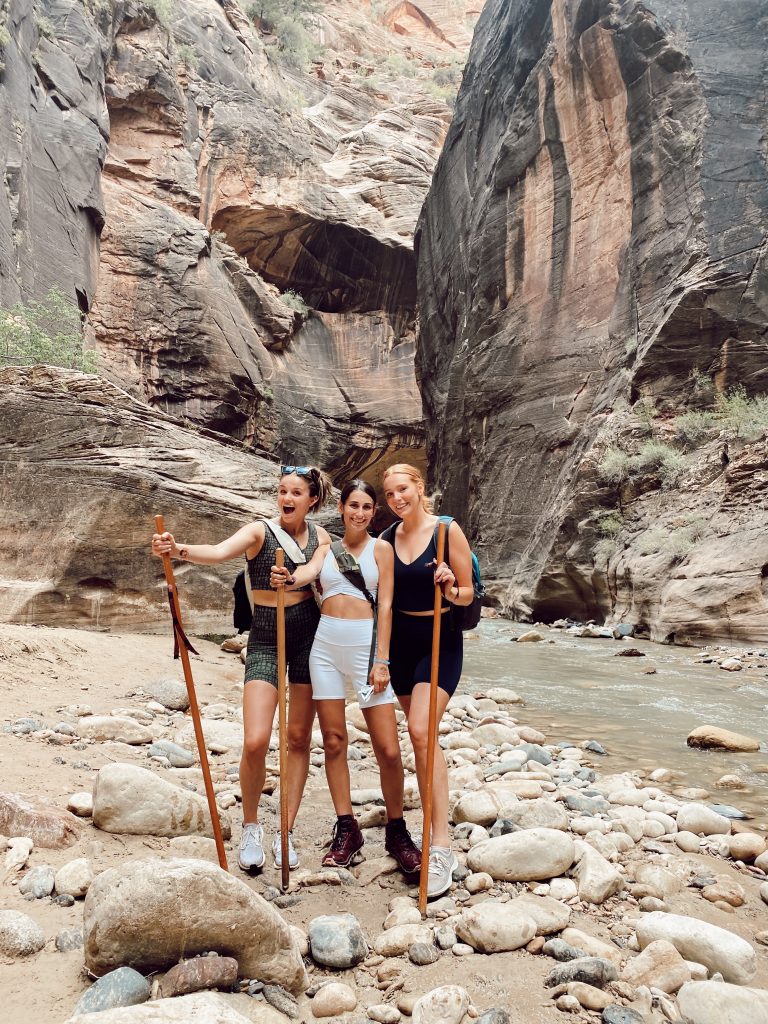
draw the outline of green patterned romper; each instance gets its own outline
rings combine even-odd
[[[310,685],[309,656],[321,612],[312,598],[285,609],[286,637],[286,655],[289,682]],[[276,608],[256,605],[247,646],[244,681],[264,680],[277,687]],[[262,547],[255,559],[246,559],[252,590],[270,590],[270,568],[274,565],[278,544],[272,532],[265,525],[265,539]],[[309,536],[304,552],[308,562],[318,547],[318,536],[316,526],[308,521]],[[285,565],[293,572],[297,566],[285,552]],[[306,592],[312,588],[308,585],[299,589]]]

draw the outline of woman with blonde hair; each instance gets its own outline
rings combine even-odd
[[[457,522],[451,522],[446,533],[446,560],[437,565],[436,530],[439,520],[432,512],[421,473],[410,464],[397,464],[388,468],[383,479],[385,497],[389,507],[400,521],[383,533],[382,538],[392,544],[394,555],[393,617],[390,650],[391,684],[407,717],[409,733],[414,750],[418,783],[423,802],[425,789],[428,736],[429,701],[435,586],[439,586],[443,594],[437,706],[437,725],[459,683],[463,660],[463,641],[461,628],[448,613],[452,605],[470,605],[473,599],[472,567],[469,543]],[[452,852],[449,828],[447,767],[441,747],[436,743],[432,795],[432,834],[430,838],[428,897],[437,897],[449,889],[457,862]]]
[[[178,545],[171,533],[154,534],[151,552],[202,565],[218,564],[245,554],[255,610],[247,646],[243,698],[244,741],[240,769],[243,815],[243,829],[239,852],[239,865],[243,871],[259,871],[265,862],[263,826],[258,822],[258,808],[266,776],[266,760],[277,701],[276,586],[286,586],[286,650],[290,691],[288,729],[288,808],[289,830],[293,826],[308,774],[312,724],[315,713],[309,669],[309,657],[320,615],[309,584],[317,577],[332,540],[325,530],[306,520],[307,515],[323,506],[331,492],[331,480],[318,468],[307,466],[281,466],[277,496],[278,520],[252,522],[218,544]],[[276,866],[281,867],[281,836],[275,835],[272,845]],[[284,547],[286,564],[283,572],[275,567],[276,548]],[[289,868],[298,867],[298,857],[289,831]]]

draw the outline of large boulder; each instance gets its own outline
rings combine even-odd
[[[94,786],[93,825],[110,833],[163,836],[167,837],[198,834],[212,836],[213,832],[207,800],[198,794],[174,785],[146,769],[131,764],[113,763],[100,768]],[[229,822],[222,818],[222,831],[226,839],[231,833]]]
[[[211,992],[202,992],[173,998],[162,998],[140,1005],[113,1009],[92,1013],[77,1013],[69,1018],[64,1024],[283,1024],[285,1017],[266,1006],[255,1008],[251,1005],[244,1009],[248,1014],[241,1013],[224,997]]]
[[[241,976],[277,983],[293,992],[303,991],[307,983],[303,962],[287,923],[266,901],[237,878],[201,860],[176,859],[165,861],[134,861],[99,874],[89,888],[84,905],[85,962],[89,971],[98,976],[127,963],[141,971],[168,969],[182,959],[212,950],[237,959]]]
[[[573,838],[559,830],[544,828],[534,828],[490,838],[471,848],[467,857],[468,866],[475,872],[484,871],[497,880],[512,881],[542,880],[559,876],[570,868],[577,856]]]
[[[62,848],[73,844],[79,837],[82,826],[75,815],[47,803],[41,799],[4,791],[0,796],[0,834],[9,837],[29,837],[35,846],[50,848]]]
[[[458,937],[475,949],[483,953],[496,953],[514,950],[526,945],[537,933],[537,921],[513,902],[503,904],[490,900],[464,909],[453,924]]]
[[[738,752],[755,752],[759,750],[760,744],[759,740],[749,737],[715,726],[704,725],[695,729],[687,736],[687,746],[705,749],[714,749]]]
[[[655,911],[644,915],[636,924],[636,934],[641,950],[656,940],[666,940],[674,946],[684,959],[703,964],[713,973],[720,972],[726,981],[744,985],[748,984],[756,974],[757,964],[755,951],[747,941],[723,928],[695,918]]]
[[[678,993],[678,1006],[685,1024],[768,1024],[768,992],[764,989],[748,988],[723,982],[703,981],[685,983]]]
[[[30,956],[40,951],[45,944],[45,936],[39,925],[25,914],[11,909],[0,909],[0,956],[11,958],[18,958]]]

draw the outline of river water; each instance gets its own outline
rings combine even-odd
[[[676,771],[675,787],[702,787],[710,792],[704,802],[730,804],[754,816],[749,827],[768,831],[768,668],[744,670],[734,674],[697,661],[698,649],[661,645],[634,639],[627,641],[579,638],[537,626],[546,639],[542,642],[518,644],[510,641],[532,627],[501,620],[483,620],[474,635],[466,633],[463,693],[501,685],[516,691],[526,702],[519,710],[519,721],[541,729],[549,743],[595,739],[607,749],[609,757],[593,756],[596,769],[604,774],[638,768],[648,770],[661,767]],[[686,746],[686,737],[694,727],[714,724],[761,740],[761,751],[751,754],[695,750]],[[750,787],[746,792],[714,788],[714,782],[727,773],[737,775]],[[646,657],[614,657],[615,652],[628,645],[642,651]],[[649,668],[656,668],[656,674],[645,674]]]

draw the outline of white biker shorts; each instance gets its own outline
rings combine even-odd
[[[345,684],[348,680],[354,688],[360,707],[364,709],[394,702],[395,698],[391,684],[380,694],[372,693],[368,699],[361,695],[361,690],[368,686],[368,667],[371,644],[373,619],[350,620],[321,614],[309,659],[313,696],[314,700],[345,699]]]

